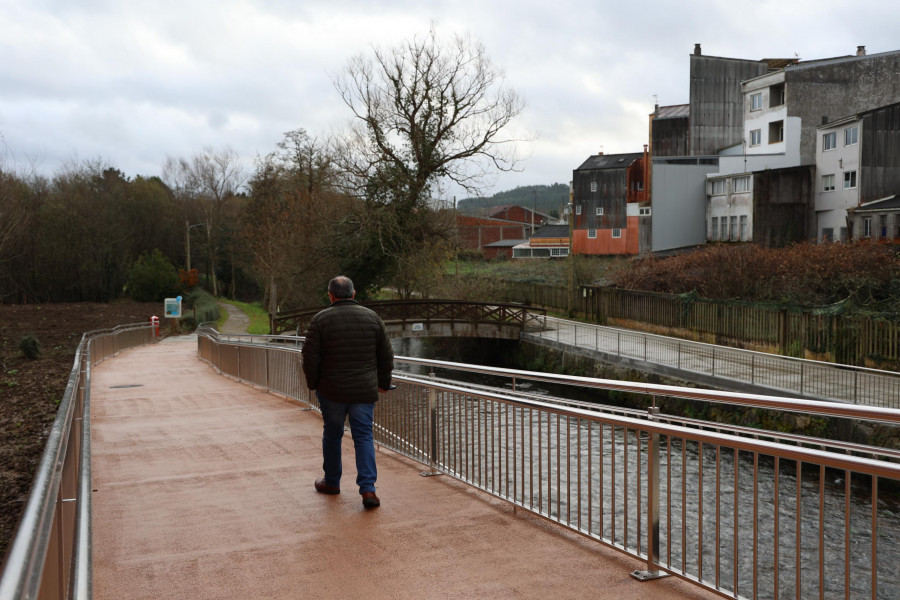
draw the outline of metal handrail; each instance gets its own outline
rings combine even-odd
[[[856,366],[792,357],[673,338],[649,333],[546,317],[547,327],[541,333],[532,332],[523,334],[524,339],[532,340],[537,338],[568,345],[570,336],[573,345],[600,353],[667,367],[677,372],[692,373],[722,381],[732,381],[789,394],[797,394],[805,398],[813,397],[822,400],[878,405],[896,409],[900,408],[900,373]]]
[[[90,404],[90,373],[91,367],[127,348],[155,340],[155,328],[147,323],[137,323],[84,333],[78,345],[69,379],[35,476],[31,491],[14,536],[11,541],[0,578],[0,596],[3,600],[62,599],[90,600],[92,596],[91,535]]]
[[[376,405],[376,442],[429,467],[425,474],[446,474],[616,550],[646,561],[647,569],[632,574],[643,580],[671,574],[728,598],[780,596],[779,586],[797,587],[797,598],[813,587],[817,597],[850,597],[851,583],[873,597],[895,597],[900,591],[894,572],[896,550],[890,541],[900,534],[900,517],[883,507],[878,485],[900,486],[898,457],[875,448],[793,435],[780,442],[777,433],[684,420],[662,415],[652,406],[645,416],[608,413],[600,410],[473,387],[409,374],[397,374],[400,385]],[[885,408],[832,403],[811,403],[794,399],[516,371],[396,356],[396,363],[474,371],[510,377],[667,396],[896,423],[900,421],[900,412]],[[223,373],[316,407],[318,403],[305,387],[297,349],[269,344],[221,343],[212,336],[199,336],[197,353]],[[843,581],[825,578],[837,559],[843,560]],[[844,484],[832,483],[837,472]]]

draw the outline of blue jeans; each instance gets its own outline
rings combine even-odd
[[[329,401],[316,392],[323,419],[323,433],[322,444],[325,481],[328,485],[339,487],[342,474],[341,447],[345,418],[349,415],[351,433],[354,444],[357,472],[356,482],[359,487],[359,493],[374,492],[377,475],[373,434],[374,404],[358,403],[342,403]]]

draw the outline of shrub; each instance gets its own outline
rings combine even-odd
[[[131,269],[127,290],[132,299],[139,302],[153,302],[160,301],[167,297],[174,296],[179,284],[178,274],[175,268],[159,249],[155,249],[152,253],[140,255]]]
[[[40,356],[42,351],[41,346],[37,338],[32,334],[27,334],[20,339],[18,347],[24,357],[30,360],[36,359]]]
[[[189,291],[187,299],[190,311],[186,309],[183,311],[184,317],[182,321],[183,326],[188,327],[192,325],[195,327],[201,323],[218,321],[219,315],[219,309],[214,297],[201,288],[197,287]]]

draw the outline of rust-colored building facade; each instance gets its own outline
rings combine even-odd
[[[599,154],[591,156],[577,169],[573,171],[574,216],[573,237],[573,253],[581,255],[636,255],[647,250],[641,242],[642,218],[649,228],[650,211],[647,191],[649,159],[646,145],[643,153],[615,154],[611,155]]]
[[[522,241],[527,239],[530,226],[521,222],[492,218],[456,215],[460,245],[461,249],[474,250],[484,250],[485,246],[499,241],[510,240]]]

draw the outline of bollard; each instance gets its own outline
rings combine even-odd
[[[154,337],[159,338],[159,317],[155,316],[150,317],[151,328],[153,329],[153,333]]]

